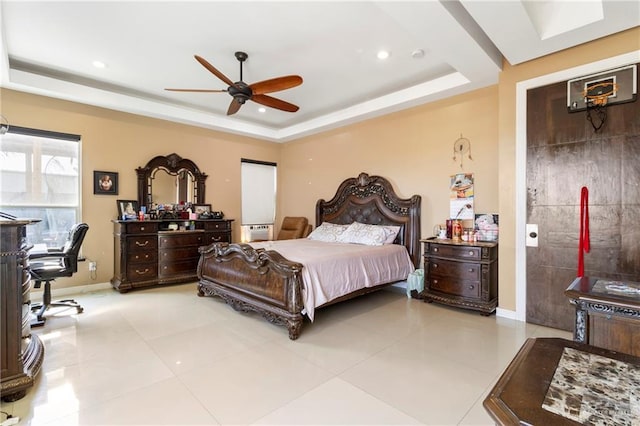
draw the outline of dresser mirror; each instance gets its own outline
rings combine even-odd
[[[136,169],[138,180],[138,201],[140,206],[146,206],[150,212],[152,204],[178,204],[182,202],[197,204],[205,204],[205,181],[208,176],[200,171],[197,164],[174,153],[166,156],[157,156],[153,158],[144,166]]]

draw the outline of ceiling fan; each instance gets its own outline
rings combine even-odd
[[[213,74],[229,86],[228,88],[223,90],[205,89],[182,89],[166,88],[167,91],[188,92],[228,92],[233,98],[227,112],[227,115],[235,114],[246,101],[250,100],[266,106],[289,112],[294,112],[298,111],[299,107],[288,102],[266,95],[266,93],[271,93],[291,88],[302,84],[303,80],[299,75],[290,75],[262,81],[248,85],[243,80],[243,62],[247,60],[248,56],[246,52],[235,52],[235,57],[240,63],[240,80],[234,83],[227,77],[203,58],[194,54],[195,59]]]

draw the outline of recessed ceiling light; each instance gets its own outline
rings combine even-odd
[[[93,66],[97,68],[106,68],[106,64],[103,62],[98,60],[94,60],[92,63]]]
[[[423,58],[425,54],[424,50],[422,49],[415,49],[411,54],[411,56],[415,59]]]
[[[257,110],[261,113],[265,113],[266,112],[266,108],[262,107],[261,107]]]
[[[377,54],[377,58],[382,60],[386,59],[390,56],[390,52],[383,50],[379,50]]]

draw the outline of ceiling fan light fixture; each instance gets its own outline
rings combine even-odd
[[[180,92],[225,92],[232,96],[232,100],[227,111],[227,115],[234,115],[246,101],[253,101],[262,105],[288,112],[294,112],[298,111],[299,107],[290,103],[274,97],[265,94],[275,92],[292,88],[300,85],[303,81],[302,77],[295,75],[289,75],[261,81],[249,85],[243,81],[243,63],[248,59],[248,55],[244,52],[235,52],[235,58],[239,61],[240,69],[240,81],[234,82],[231,80],[202,57],[194,55],[195,59],[209,71],[229,86],[226,90],[202,89],[183,89],[167,88],[164,90]]]

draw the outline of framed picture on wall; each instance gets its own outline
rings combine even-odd
[[[118,195],[118,172],[94,171],[94,194],[103,195]]]

